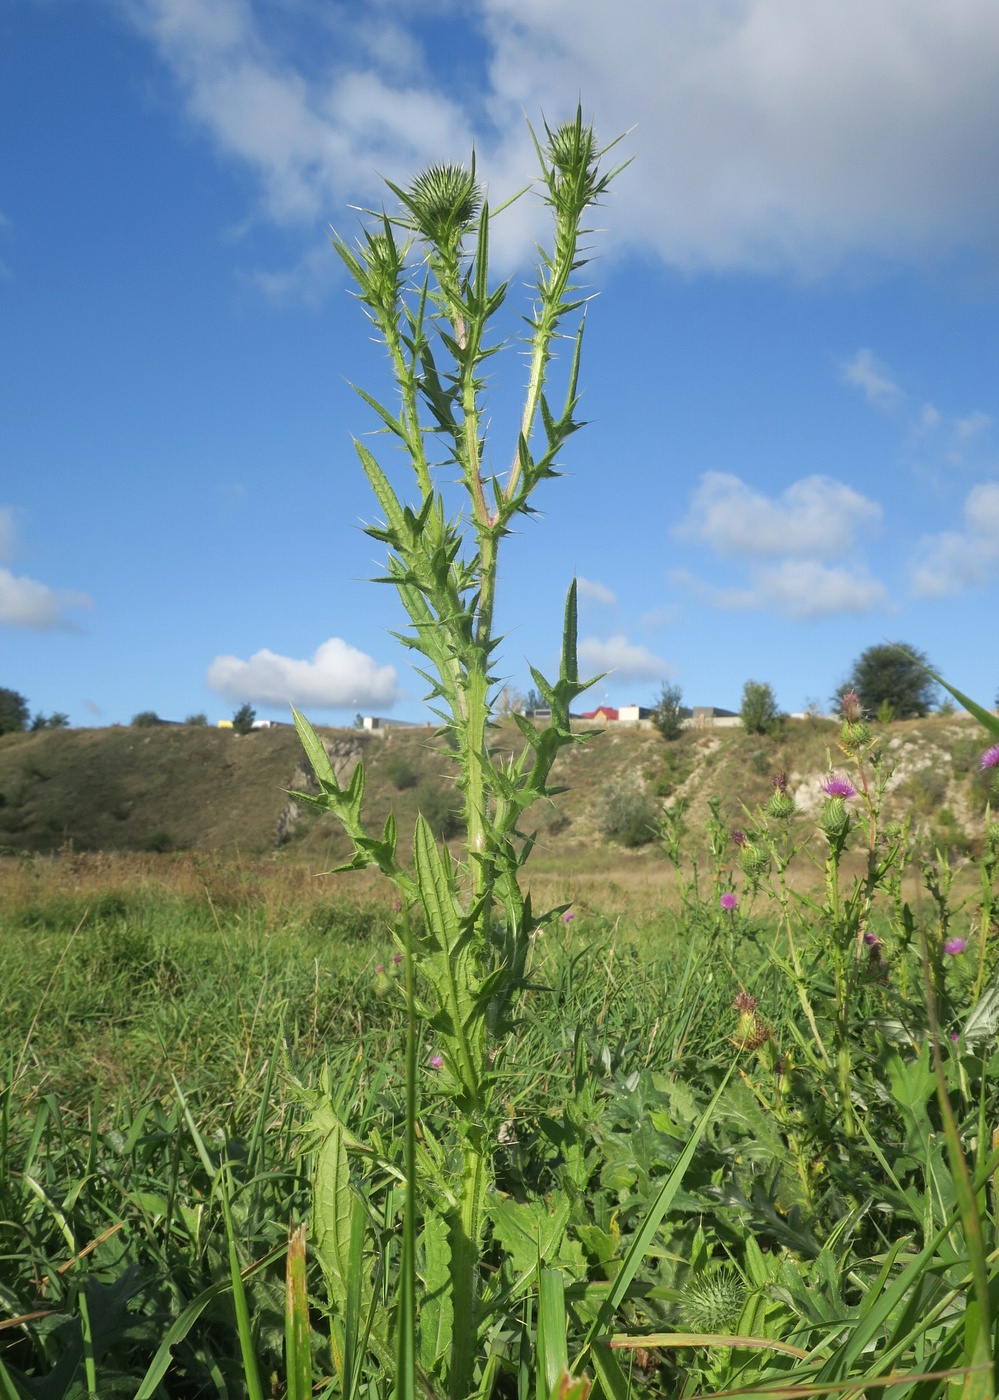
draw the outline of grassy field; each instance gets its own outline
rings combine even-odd
[[[538,932],[510,1028],[497,1036],[491,1134],[495,1186],[483,1245],[482,1395],[550,1400],[545,1358],[577,1363],[609,1400],[754,1388],[765,1394],[830,1393],[850,1376],[857,1391],[899,1374],[890,1394],[929,1400],[958,1385],[979,1396],[968,1301],[999,1291],[992,1132],[999,1119],[997,952],[999,829],[990,824],[969,751],[981,742],[970,726],[938,720],[884,736],[906,770],[889,795],[875,841],[855,816],[840,828],[831,796],[808,808],[809,765],[827,773],[825,728],[778,740],[695,735],[668,750],[654,735],[609,735],[570,760],[569,825],[542,839],[531,886],[538,903],[572,907]],[[404,1169],[406,1017],[398,910],[367,874],[325,875],[307,856],[329,838],[312,826],[276,853],[31,851],[0,858],[0,1394],[9,1397],[292,1395],[285,1321],[288,1226],[310,1218],[308,1348],[316,1394],[390,1397]],[[430,1017],[417,1048],[421,1177],[428,1223],[456,1170],[453,1102]],[[629,849],[584,826],[612,783],[689,798],[677,839]],[[330,1150],[330,1112],[358,1146],[340,1144],[343,1192],[362,1212],[343,1221],[343,1247],[358,1249],[353,1313],[317,1237],[312,1190]],[[423,748],[371,740],[374,803],[413,800]],[[164,739],[163,759],[189,745],[283,772],[293,757],[266,733],[241,745],[211,732]],[[946,802],[976,815],[958,841],[936,847],[942,797],[925,823],[930,784],[916,758],[949,745]],[[428,1224],[416,1242],[421,1338],[433,1323],[435,1246]],[[773,770],[800,773],[800,810],[775,818]],[[615,1350],[581,1346],[613,1295]],[[541,1312],[556,1316],[564,1344],[541,1338]]]

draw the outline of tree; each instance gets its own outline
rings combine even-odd
[[[548,703],[536,689],[531,687],[524,698],[523,710],[526,715],[531,715],[537,712],[546,712],[550,709]]]
[[[188,726],[193,726],[202,727],[207,726],[208,721],[207,716],[204,712],[196,712],[185,717],[184,724]]]
[[[4,688],[0,688],[0,735],[11,732],[19,732],[26,728],[29,717],[29,711],[27,702],[24,697],[14,690]]]
[[[661,689],[660,697],[652,712],[652,723],[662,737],[668,741],[676,740],[682,734],[682,724],[685,714],[682,704],[682,691],[680,686],[664,683]]]
[[[771,684],[749,680],[744,683],[740,715],[744,727],[749,733],[764,734],[772,734],[780,724],[782,717]]]
[[[32,732],[44,730],[57,730],[69,727],[69,715],[57,711],[46,717],[41,711],[32,718],[30,728]]]
[[[835,698],[838,705],[844,692],[851,690],[855,691],[864,710],[876,716],[885,707],[884,713],[891,711],[896,719],[901,720],[925,716],[933,706],[937,693],[936,685],[925,668],[929,665],[925,654],[908,644],[899,642],[873,645],[865,650],[854,662],[849,678],[838,690]]]
[[[251,731],[256,717],[255,709],[247,701],[233,713],[233,728],[236,734],[245,735]]]
[[[134,727],[154,727],[162,724],[163,722],[155,711],[144,711],[138,713],[132,717],[131,724]]]

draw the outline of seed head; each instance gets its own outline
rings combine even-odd
[[[855,723],[861,719],[863,711],[859,697],[855,690],[851,689],[844,692],[841,698],[841,712],[845,720],[850,723]]]

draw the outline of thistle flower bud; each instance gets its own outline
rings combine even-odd
[[[739,867],[748,878],[756,879],[766,872],[769,866],[770,858],[768,852],[762,847],[747,841],[745,845],[741,847],[738,857]]]
[[[783,793],[787,792],[788,780],[787,773],[781,770],[771,778],[771,787],[776,791]]]
[[[731,842],[738,847],[743,847],[748,844],[748,839],[743,831],[736,829],[731,834]]]
[[[839,796],[833,796],[825,804],[820,819],[820,825],[829,837],[833,837],[842,834],[847,826],[849,821],[844,799]]]
[[[993,852],[999,849],[999,822],[990,822],[987,828],[986,835],[986,841],[989,848]]]
[[[845,722],[841,727],[839,741],[840,748],[847,754],[855,754],[862,750],[869,748],[874,741],[871,730],[867,724],[859,722]]]
[[[795,810],[795,803],[792,796],[782,789],[775,789],[768,802],[766,810],[770,816],[784,821],[792,816]]]

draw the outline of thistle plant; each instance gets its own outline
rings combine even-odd
[[[347,787],[340,787],[319,737],[302,714],[294,717],[321,790],[302,799],[338,818],[354,846],[349,868],[376,866],[394,887],[401,908],[396,933],[405,962],[410,1018],[406,1203],[402,1272],[412,1269],[416,1251],[440,1283],[435,1300],[420,1311],[404,1289],[393,1314],[370,1311],[369,1346],[384,1360],[394,1332],[399,1394],[409,1390],[414,1347],[433,1386],[461,1398],[474,1391],[477,1349],[482,1323],[479,1265],[487,1225],[484,1207],[493,1179],[492,1154],[503,1115],[496,1096],[513,999],[521,991],[531,939],[563,909],[537,913],[519,881],[534,838],[519,825],[537,799],[553,795],[550,773],[560,749],[581,739],[570,728],[570,706],[585,687],[577,671],[575,583],[567,594],[559,675],[552,681],[532,669],[533,681],[552,714],[545,728],[515,714],[525,744],[520,754],[500,763],[491,751],[491,720],[497,691],[494,621],[500,545],[518,519],[530,515],[537,487],[557,474],[558,455],[580,424],[576,416],[584,301],[573,282],[585,260],[583,219],[613,178],[600,167],[604,152],[578,110],[574,120],[532,135],[540,165],[539,189],[552,217],[552,244],[539,252],[531,308],[525,316],[529,371],[519,426],[505,474],[488,469],[484,371],[499,347],[489,339],[508,288],[489,281],[490,212],[474,164],[432,166],[404,188],[390,184],[400,211],[375,215],[356,245],[333,239],[389,359],[397,396],[391,405],[357,389],[411,467],[410,487],[401,486],[363,443],[354,444],[383,518],[366,532],[387,549],[386,581],[396,588],[409,622],[399,641],[418,658],[463,801],[468,846],[460,859],[438,845],[426,820],[417,817],[411,865],[400,854],[394,817],[375,835],[364,825],[364,766],[358,765]],[[335,1308],[345,1315],[350,1285],[347,1150],[358,1146],[327,1103],[319,1107],[314,1239]],[[435,1046],[435,1089],[452,1098],[461,1161],[428,1163],[434,1152],[424,1151],[419,1175],[433,1184],[421,1192],[413,1146],[416,1130],[415,1042],[423,1026]],[[561,345],[569,350],[560,406],[548,397],[553,361]],[[440,484],[441,475],[458,479],[458,508]]]

